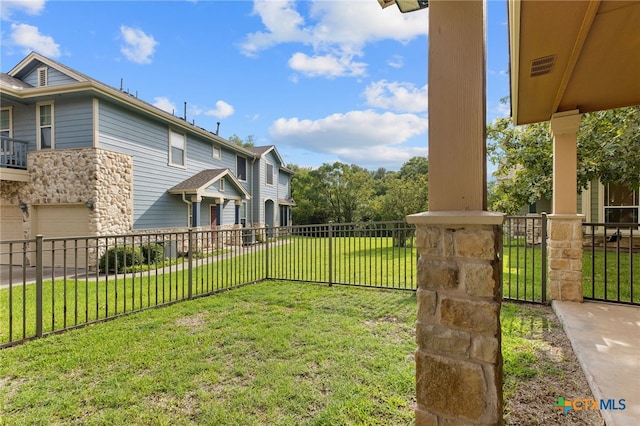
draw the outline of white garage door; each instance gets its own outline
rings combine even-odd
[[[4,241],[11,240],[24,240],[23,227],[23,216],[19,207],[15,205],[0,205],[0,240]],[[24,245],[17,243],[12,244],[2,244],[0,247],[0,264],[4,264],[23,265],[23,260],[22,252]],[[9,253],[13,253],[12,257]]]
[[[32,236],[43,235],[45,239],[63,237],[80,237],[89,235],[89,220],[87,207],[83,204],[76,205],[35,206],[32,218]],[[87,240],[80,238],[66,240],[66,248],[63,241],[48,242],[43,247],[43,266],[48,267],[54,266],[59,267],[63,266],[66,258],[66,268],[84,268],[87,257]]]

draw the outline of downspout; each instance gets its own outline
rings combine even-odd
[[[187,223],[188,227],[191,227],[192,207],[192,202],[186,199],[186,194],[184,191],[182,194],[182,201],[186,203],[188,206],[188,219]]]
[[[252,200],[251,205],[251,225],[253,228],[254,224],[254,202],[255,198],[254,193],[254,183],[255,179],[254,174],[254,166],[256,159],[255,155],[252,161],[251,171],[252,175],[252,176],[250,184],[250,188],[251,188],[250,192]],[[259,196],[258,199],[259,201]]]

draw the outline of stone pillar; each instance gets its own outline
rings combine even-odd
[[[418,318],[416,336],[418,347],[416,353],[416,425],[499,425],[503,422],[501,333],[500,322],[502,267],[499,255],[501,249],[503,214],[486,212],[427,212],[409,216],[408,221],[417,225],[416,238],[420,257],[418,265]]]
[[[485,37],[484,2],[480,0],[461,1],[433,0],[429,2],[429,195],[429,212],[409,216],[406,220],[417,225],[417,243],[420,256],[418,264],[418,311],[416,365],[416,425],[498,425],[503,423],[501,334],[499,317],[501,304],[501,264],[499,258],[504,214],[486,212],[485,73]]]
[[[553,137],[553,214],[549,215],[548,250],[548,280],[549,298],[555,300],[583,302],[582,289],[582,223],[584,215],[577,215],[577,137],[580,121],[580,113],[575,110],[554,114],[551,119],[550,126]]]
[[[548,235],[548,284],[549,298],[555,300],[579,302],[583,301],[582,275],[583,237],[582,227],[583,215],[569,215],[553,214],[548,216],[548,224],[549,228]]]

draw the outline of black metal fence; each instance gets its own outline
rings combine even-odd
[[[547,217],[545,213],[541,215],[511,216],[506,218],[503,227],[503,237],[504,235],[502,258],[503,262],[503,298],[507,299],[539,303],[545,303],[547,299],[546,289],[547,281]]]
[[[403,222],[335,224],[270,228],[251,228],[92,237],[60,238],[45,238],[41,236],[31,240],[0,241],[0,260],[2,270],[0,280],[0,347],[10,346],[27,340],[113,318],[152,307],[165,305],[264,280],[291,280],[415,290],[416,264],[415,232],[413,227]]]
[[[269,228],[248,228],[69,238],[43,238],[0,242],[0,348],[49,334],[82,326],[153,307],[165,305],[268,279],[327,283],[407,290],[415,290],[417,285],[417,253],[414,227],[403,222],[377,222],[369,223],[331,224]],[[640,242],[636,224],[623,225],[585,224],[583,266],[585,298],[590,299],[640,304],[640,295],[633,287],[640,279]],[[504,222],[503,261],[503,298],[538,303],[546,303],[547,265],[547,219],[545,214],[509,217]]]
[[[640,234],[638,224],[631,223],[627,224],[585,223],[583,227],[584,242],[583,271],[584,297],[588,299],[631,304],[640,304],[640,296],[638,289],[634,289],[634,284],[640,283]]]

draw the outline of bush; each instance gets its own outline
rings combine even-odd
[[[143,259],[141,249],[137,247],[127,246],[121,246],[123,247],[111,248],[101,256],[99,266],[100,272],[125,272],[127,268],[141,264]]]
[[[142,255],[144,264],[150,265],[158,263],[162,263],[164,260],[164,249],[162,245],[154,243],[149,243],[141,246]]]

